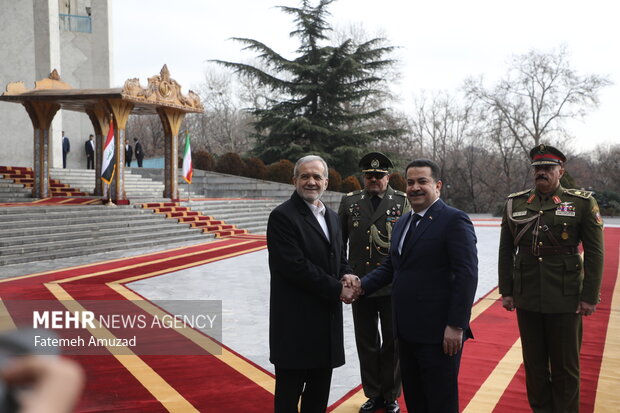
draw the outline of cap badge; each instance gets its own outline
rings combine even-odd
[[[378,159],[373,159],[370,164],[372,168],[376,168],[375,169],[379,167],[380,163]]]

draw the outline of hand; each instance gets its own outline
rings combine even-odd
[[[347,304],[351,304],[354,301],[359,297],[359,294],[356,289],[343,285],[340,297],[341,301]]]
[[[0,377],[10,385],[18,386],[25,385],[30,387],[29,391],[20,395],[21,412],[34,413],[32,412],[62,413],[72,411],[80,396],[84,383],[84,373],[78,364],[72,360],[55,356],[25,356],[12,359],[0,372]]]
[[[502,306],[508,311],[515,311],[514,300],[512,296],[502,296]]]
[[[580,301],[577,308],[576,313],[576,314],[580,314],[586,316],[593,314],[596,310],[597,305],[596,304],[592,304],[582,301]]]
[[[357,289],[361,289],[361,281],[358,276],[357,276],[353,274],[346,274],[342,277],[341,281],[343,285],[348,287]]]
[[[443,347],[444,353],[450,356],[456,355],[462,347],[463,330],[460,328],[450,326],[446,326],[444,333]]]

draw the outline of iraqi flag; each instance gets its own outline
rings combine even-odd
[[[190,141],[190,137],[188,132],[186,135],[184,152],[183,157],[183,177],[185,181],[190,185],[192,181],[193,170],[191,154]]]
[[[104,145],[102,162],[101,173],[101,179],[108,184],[110,184],[113,178],[115,172],[116,166],[115,148],[114,137],[114,129],[113,124],[111,121],[110,124],[109,131]]]

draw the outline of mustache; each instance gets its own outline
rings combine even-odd
[[[548,181],[548,178],[546,176],[542,175],[537,175],[535,179],[535,180],[539,180],[540,179]]]
[[[424,192],[419,191],[417,192],[409,192],[408,195],[411,196],[417,196],[424,195]]]

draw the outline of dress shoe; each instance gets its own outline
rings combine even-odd
[[[400,411],[401,411],[399,406],[398,401],[394,400],[396,401],[388,402],[385,405],[385,409],[386,413],[400,413]]]
[[[373,413],[377,410],[384,407],[385,403],[383,399],[381,398],[369,398],[365,403],[361,405],[359,412],[360,413]]]

